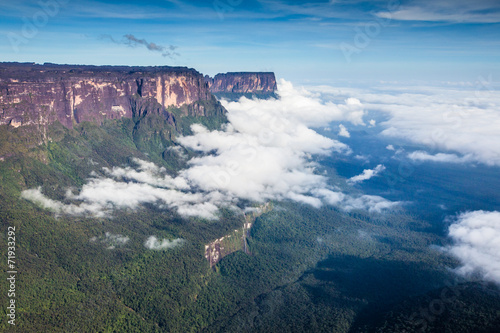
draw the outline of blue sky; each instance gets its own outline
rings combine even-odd
[[[338,81],[405,80],[475,81],[478,76],[492,76],[496,82],[500,76],[500,3],[495,0],[467,1],[463,0],[365,1],[356,0],[294,1],[215,0],[197,1],[180,1],[174,0],[152,1],[55,0],[21,1],[0,4],[0,61],[52,62],[56,63],[142,65],[175,65],[193,67],[205,74],[232,71],[274,71],[278,76],[300,83],[330,83]]]

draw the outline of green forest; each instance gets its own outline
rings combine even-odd
[[[428,222],[400,208],[383,214],[354,211],[348,213],[331,206],[317,208],[289,202],[272,202],[272,209],[256,217],[247,237],[248,253],[238,250],[226,256],[212,267],[204,256],[206,244],[243,228],[245,217],[229,209],[221,209],[217,220],[181,217],[173,210],[146,204],[135,210],[128,209],[116,210],[108,217],[75,216],[56,214],[21,198],[21,191],[42,186],[44,194],[55,200],[64,200],[68,188],[80,188],[92,172],[99,172],[104,167],[129,165],[134,157],[150,161],[166,168],[172,175],[186,164],[167,148],[177,145],[171,138],[189,132],[189,124],[202,120],[210,128],[219,128],[225,119],[222,113],[210,118],[181,117],[175,128],[159,115],[107,121],[100,125],[82,123],[69,130],[56,122],[45,132],[26,127],[12,128],[2,124],[0,131],[0,204],[0,256],[7,261],[7,227],[16,227],[16,252],[18,272],[16,284],[16,327],[6,323],[7,282],[0,283],[1,331],[18,332],[412,332],[497,332],[500,325],[499,288],[482,283],[460,281],[450,269],[458,263],[435,248],[445,241]],[[151,234],[164,239],[184,239],[182,246],[157,251],[146,248],[143,243]],[[129,237],[125,245],[107,238],[106,233]],[[196,152],[183,149],[187,156],[196,156]],[[421,311],[433,303],[427,316]],[[439,301],[445,287],[447,299]],[[171,110],[173,114],[181,115],[182,110]]]

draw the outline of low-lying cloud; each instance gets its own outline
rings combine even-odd
[[[446,250],[461,261],[462,266],[457,269],[457,272],[467,276],[476,273],[481,274],[485,280],[492,281],[500,284],[500,212],[473,211],[459,215],[456,222],[449,227],[449,236],[455,243]]]
[[[413,143],[426,146],[426,153],[418,152],[409,157],[421,160],[457,163],[477,162],[492,166],[500,166],[500,111],[500,96],[498,92],[499,84],[490,77],[478,77],[477,82],[466,82],[460,85],[426,86],[384,85],[369,89],[336,88],[324,86],[311,88],[326,99],[337,99],[349,96],[354,96],[359,100],[367,111],[382,114],[386,120],[379,122],[377,126],[383,128],[381,135],[398,140],[403,139]]]
[[[414,151],[416,152],[409,153],[408,156],[411,159],[417,161],[430,161],[434,162],[453,163],[462,163],[474,161],[471,156],[472,155],[458,156],[456,154],[438,153],[433,155],[428,153],[424,151]]]
[[[379,212],[396,204],[379,197],[362,196],[355,198],[330,189],[326,177],[317,171],[318,165],[312,161],[312,155],[350,154],[350,148],[343,143],[320,135],[309,127],[321,126],[332,121],[347,121],[359,125],[363,125],[363,106],[356,98],[346,98],[344,104],[335,104],[331,102],[322,102],[318,95],[303,89],[298,89],[282,79],[279,83],[279,99],[257,100],[242,98],[237,102],[222,102],[228,111],[228,124],[221,130],[211,131],[198,124],[192,125],[193,135],[178,138],[178,144],[204,154],[188,161],[188,167],[174,176],[167,175],[166,170],[150,162],[133,159],[135,166],[103,168],[101,176],[94,172],[78,193],[67,192],[65,204],[43,196],[40,188],[23,191],[23,197],[59,214],[90,214],[96,216],[108,216],[114,208],[135,209],[146,203],[156,204],[160,207],[175,209],[181,216],[198,216],[209,219],[216,219],[219,207],[224,206],[234,209],[240,200],[263,202],[270,200],[290,200],[318,207],[325,203],[346,206],[346,210],[365,209],[371,212]],[[378,166],[371,175],[365,174],[366,180],[379,172],[382,166]]]
[[[215,191],[209,193],[195,192],[186,190],[184,182],[172,177],[157,173],[166,171],[147,161],[133,159],[134,163],[139,164],[139,169],[135,170],[130,167],[123,168],[117,167],[110,169],[104,168],[105,177],[96,174],[83,186],[77,195],[68,190],[65,198],[71,203],[65,203],[48,198],[42,192],[40,187],[23,191],[21,195],[24,199],[31,201],[46,209],[52,211],[58,215],[64,214],[73,215],[91,215],[97,217],[111,216],[113,209],[136,209],[145,203],[153,203],[165,208],[176,209],[182,216],[197,216],[209,219],[215,219],[219,207],[230,204],[231,199]]]
[[[326,203],[331,205],[338,206],[343,210],[349,212],[355,210],[365,210],[371,213],[382,213],[384,210],[393,209],[404,203],[398,201],[396,202],[390,201],[382,197],[373,195],[363,195],[355,197],[337,191],[333,191],[326,189],[318,189],[313,191],[316,196]]]
[[[181,246],[185,241],[184,240],[179,238],[171,240],[166,239],[158,240],[156,236],[151,236],[145,241],[144,246],[148,249],[160,251],[158,250],[166,250]]]
[[[89,242],[97,243],[101,243],[105,245],[110,250],[123,246],[130,240],[129,237],[119,234],[113,234],[109,232],[106,232],[104,236],[100,237],[92,237]]]
[[[371,178],[376,176],[380,173],[384,171],[386,169],[385,166],[380,164],[381,165],[377,165],[374,169],[366,169],[359,175],[357,175],[348,179],[348,183],[352,183],[352,184],[361,182],[367,180],[371,179]]]

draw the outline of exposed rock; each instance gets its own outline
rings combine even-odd
[[[167,118],[172,117],[164,110],[170,106],[179,107],[188,106],[186,113],[192,112],[196,115],[203,115],[204,111],[199,103],[213,98],[202,75],[195,70],[184,67],[167,67],[88,66],[47,64],[41,65],[26,63],[0,63],[0,124],[9,124],[15,126],[35,124],[44,126],[58,120],[65,126],[71,128],[73,124],[85,121],[100,123],[105,119],[115,119],[123,117],[132,117],[147,111],[165,112]]]
[[[10,121],[9,124],[14,127],[16,128],[22,125],[22,118],[18,116],[15,116],[17,117],[13,117]]]
[[[266,203],[254,208],[250,211],[244,214],[245,221],[242,228],[234,230],[232,233],[215,240],[205,246],[205,256],[211,267],[212,267],[224,257],[239,250],[243,250],[246,254],[250,254],[247,243],[247,237],[249,237],[249,232],[256,219],[263,214],[271,211],[273,208],[272,203],[268,202]]]
[[[274,73],[270,72],[231,72],[233,73],[217,74],[213,79],[205,75],[205,81],[208,83],[211,93],[253,93],[257,94],[262,93],[274,93],[277,89],[276,79]]]

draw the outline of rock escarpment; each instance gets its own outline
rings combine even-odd
[[[105,119],[140,116],[145,112],[165,113],[167,119],[172,116],[165,110],[170,107],[181,108],[186,115],[197,116],[206,116],[207,111],[203,101],[213,101],[213,97],[202,75],[194,69],[183,67],[167,67],[90,66],[19,63],[0,63],[0,125],[9,124],[15,127],[26,125],[46,126],[57,121],[69,128],[78,123],[85,121],[100,123]]]
[[[213,241],[205,246],[205,256],[211,267],[218,263],[222,258],[234,252],[241,250],[250,255],[250,250],[248,247],[247,239],[251,228],[257,218],[273,209],[272,203],[268,202],[266,203],[254,208],[253,210],[244,214],[245,221],[242,228],[234,230],[233,232]]]
[[[213,79],[205,75],[205,79],[212,93],[238,93],[269,94],[274,93],[277,89],[276,79],[274,73],[270,72],[231,72],[233,73],[217,74]]]

